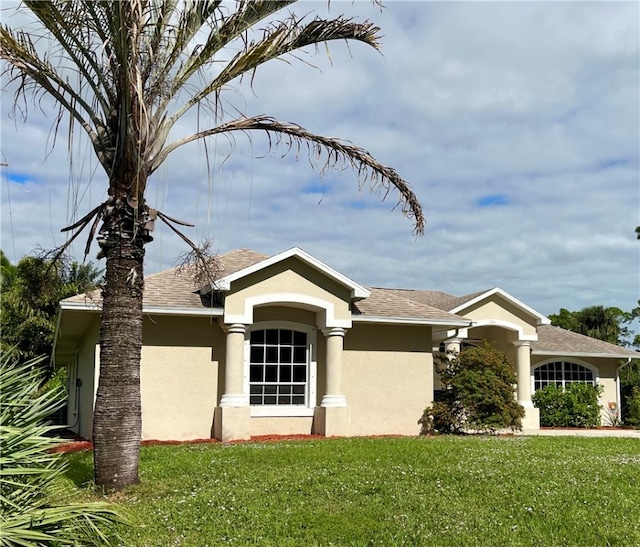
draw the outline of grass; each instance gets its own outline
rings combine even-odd
[[[441,438],[333,439],[314,441],[284,441],[275,443],[164,445],[143,447],[141,458],[141,484],[116,496],[116,501],[129,513],[130,525],[120,528],[125,546],[169,546],[262,545],[266,546],[457,545],[563,545],[640,545],[640,444],[634,439],[553,437],[445,437]],[[67,456],[72,464],[65,480],[74,488],[74,495],[81,500],[103,498],[91,485],[91,453],[77,453]]]

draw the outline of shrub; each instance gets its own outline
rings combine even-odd
[[[494,432],[502,428],[520,429],[525,410],[515,399],[513,389],[516,380],[512,365],[507,355],[486,344],[482,348],[475,347],[466,349],[457,355],[451,353],[439,361],[438,370],[445,388],[441,400],[426,408],[418,423],[422,426],[421,434],[438,433],[461,433],[467,430]]]
[[[620,370],[620,380],[622,400],[623,402],[621,412],[622,419],[625,425],[640,427],[640,360],[635,360]]]
[[[598,399],[603,386],[583,383],[571,383],[564,389],[553,384],[535,392],[532,398],[534,405],[540,409],[540,425],[546,427],[568,427],[591,428],[600,425],[601,410]]]
[[[49,436],[55,428],[45,421],[63,402],[61,389],[39,390],[43,380],[42,358],[33,359],[21,364],[10,365],[12,359],[8,351],[0,354],[0,392],[3,396],[0,415],[0,543],[4,546],[82,545],[109,545],[109,538],[104,529],[109,530],[111,524],[120,518],[108,503],[68,504],[59,503],[66,493],[62,491],[58,478],[66,470],[66,464],[59,454],[53,454],[50,450],[60,442]]]
[[[637,386],[632,388],[630,395],[627,396],[626,400],[627,412],[623,422],[626,424],[635,427],[640,427],[640,387]]]

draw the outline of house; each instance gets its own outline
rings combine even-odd
[[[603,384],[601,405],[620,404],[618,374],[621,367],[640,354],[552,326],[549,319],[497,287],[460,298],[436,291],[389,289],[362,286],[297,247],[269,257],[243,248],[218,257],[220,276],[214,287],[195,287],[189,271],[169,270],[145,277],[144,322],[141,376],[143,439],[180,440],[214,437],[227,441],[265,434],[317,434],[332,436],[396,434],[413,435],[419,432],[417,421],[440,386],[433,360],[433,353],[489,340],[512,358],[517,376],[517,398],[525,408],[524,428],[539,428],[539,411],[531,403],[532,392],[551,383],[590,382]],[[69,367],[69,426],[83,437],[91,437],[93,405],[99,377],[99,342],[100,296],[78,295],[61,302],[54,355],[57,365]]]

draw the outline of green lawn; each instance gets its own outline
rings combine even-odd
[[[114,497],[129,515],[130,525],[119,529],[125,546],[293,545],[385,545],[456,546],[460,545],[623,546],[640,545],[640,443],[635,439],[554,437],[476,437],[438,438],[333,439],[314,441],[285,441],[273,443],[166,445],[142,447],[140,485]],[[91,487],[91,453],[69,454],[71,465],[67,478],[76,499],[101,498]]]

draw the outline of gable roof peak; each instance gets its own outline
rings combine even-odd
[[[356,299],[366,298],[371,294],[367,289],[316,258],[299,247],[293,247],[289,249],[270,257],[265,257],[251,251],[247,251],[264,258],[245,267],[229,273],[217,280],[216,289],[224,291],[229,290],[232,282],[236,280],[261,270],[290,258],[294,257],[302,261],[351,290],[351,298]]]
[[[499,287],[495,287],[487,291],[476,293],[467,297],[463,297],[461,302],[449,311],[453,313],[458,313],[471,306],[485,299],[495,295],[498,295],[505,299],[518,308],[536,318],[538,325],[545,325],[550,324],[550,320],[545,316],[511,295]]]

